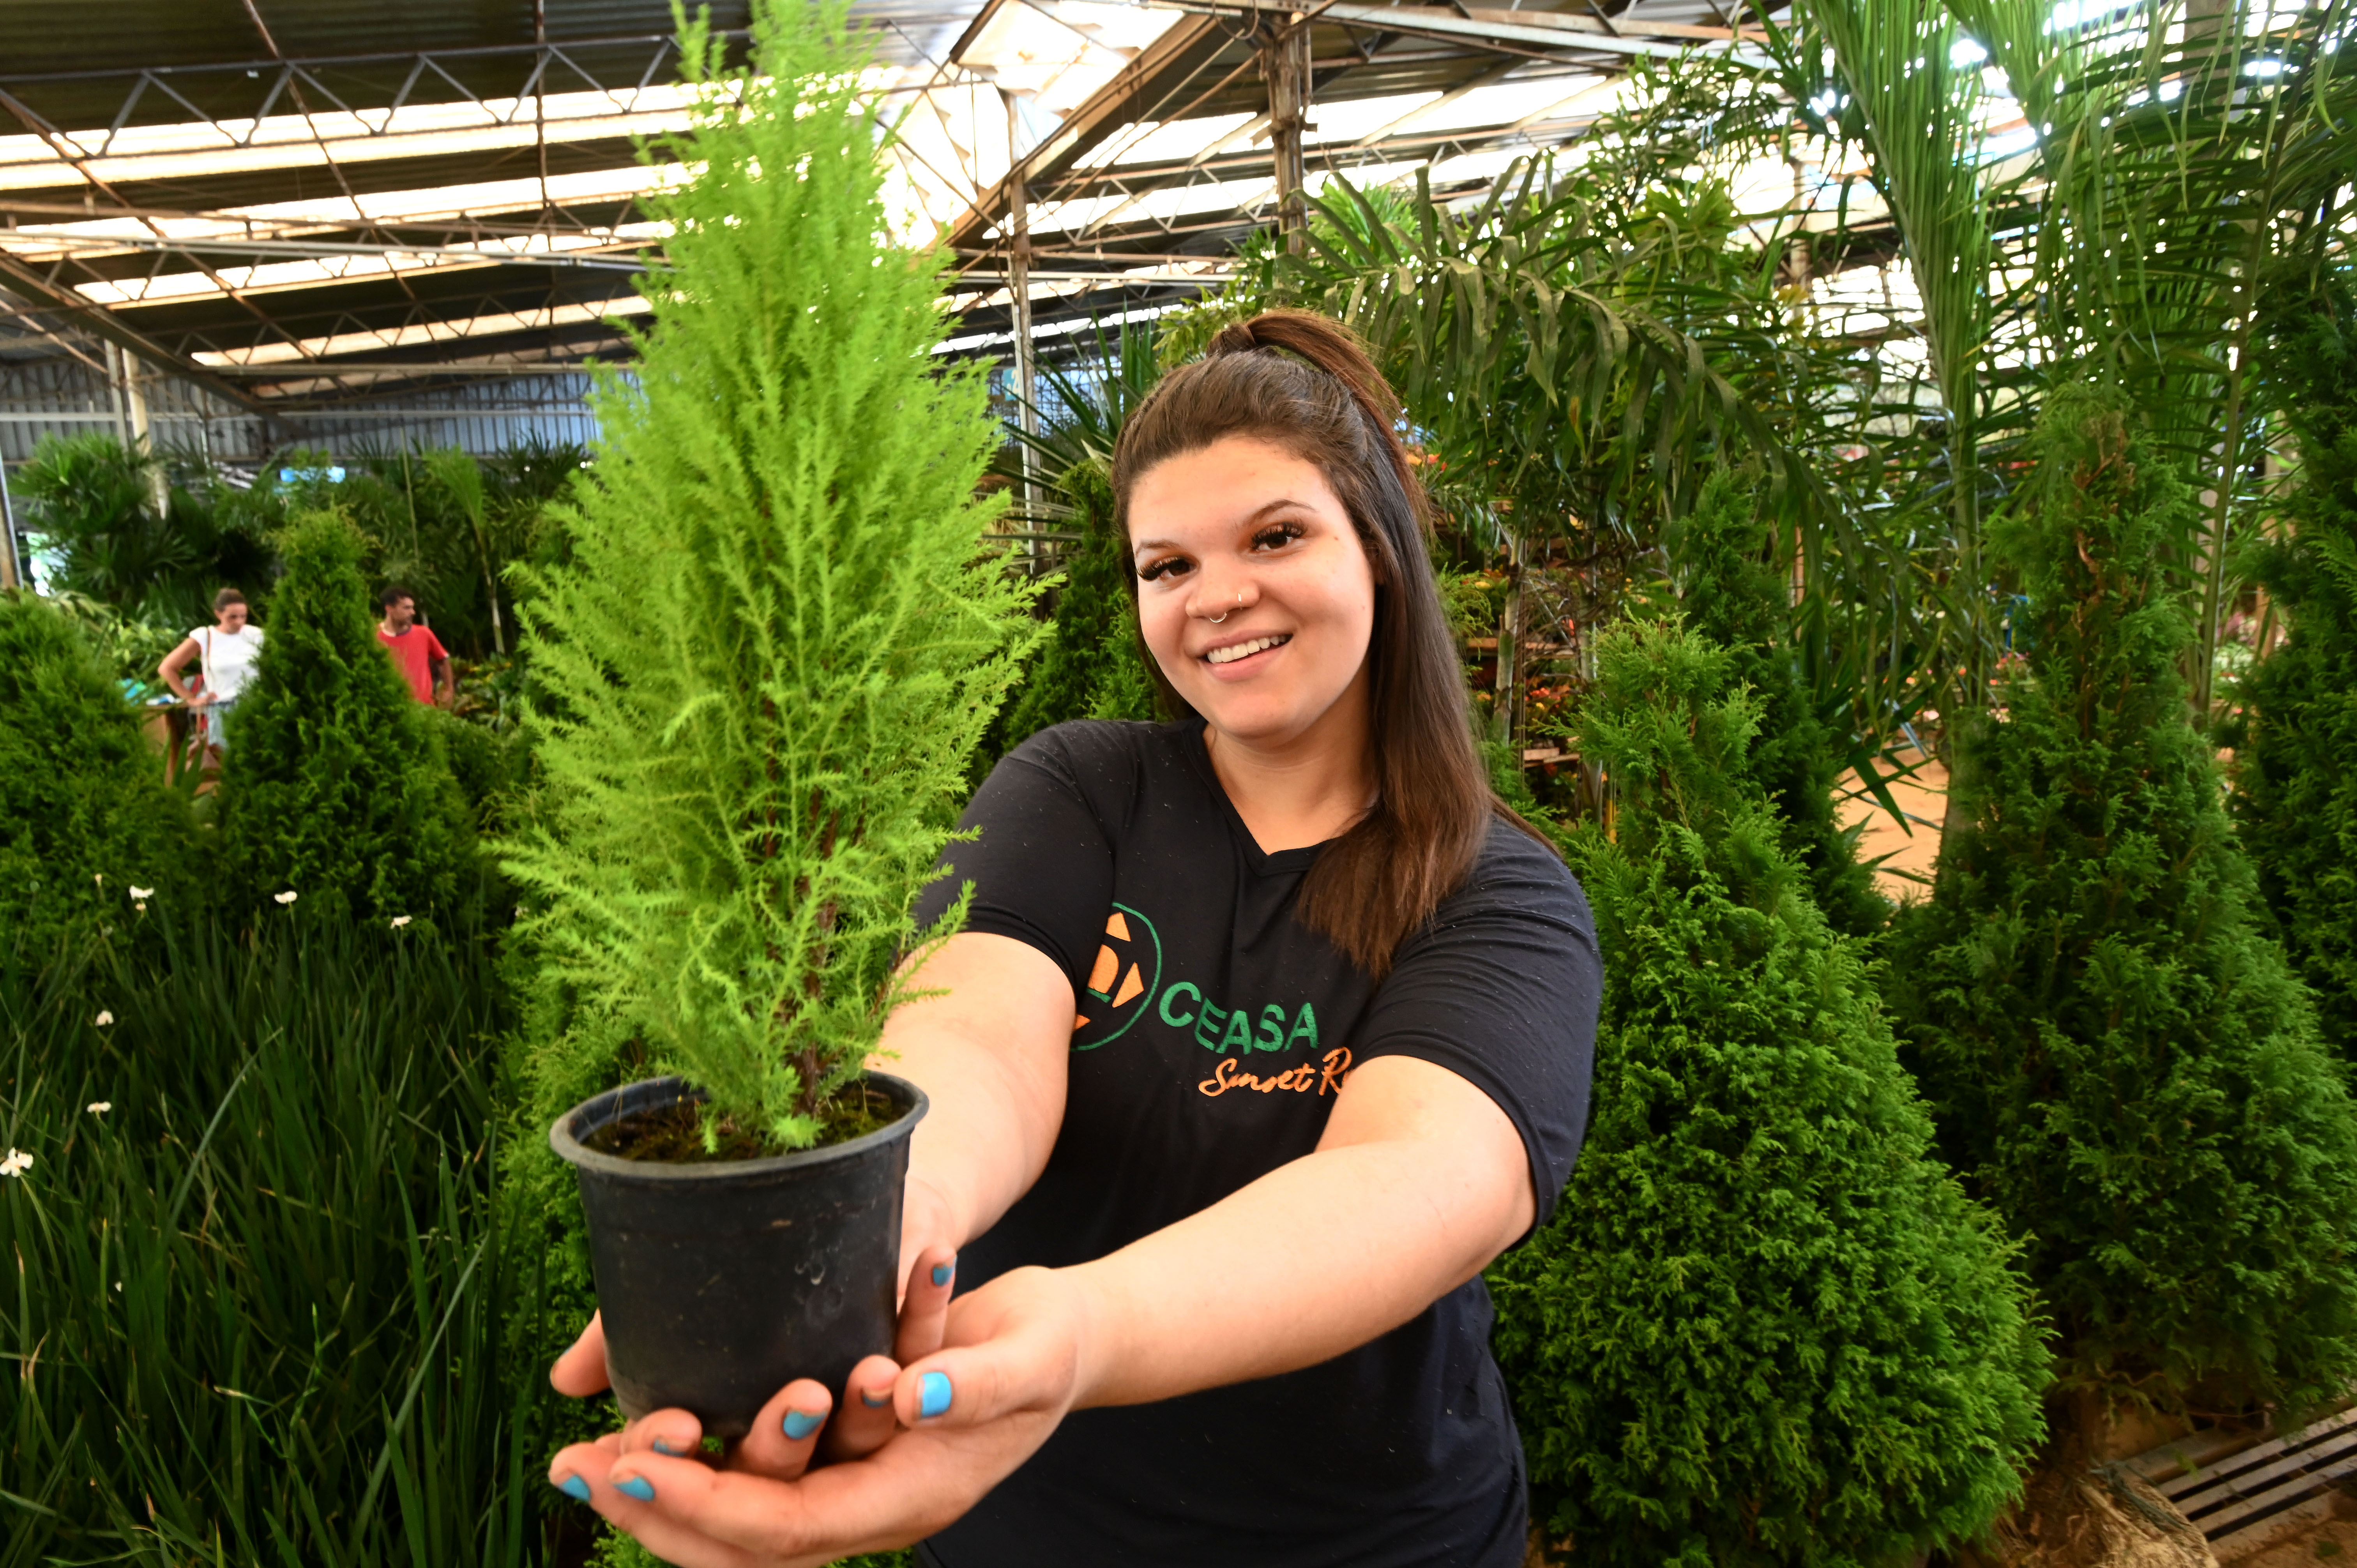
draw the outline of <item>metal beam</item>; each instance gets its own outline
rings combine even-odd
[[[1670,32],[1641,23],[1615,21],[1612,28],[1562,14],[1485,9],[1475,14],[1453,5],[1371,5],[1339,0],[1319,9],[1319,19],[1347,27],[1376,28],[1389,33],[1441,39],[1515,54],[1571,49],[1622,55],[1677,58],[1700,44],[1734,40],[1730,31],[1679,26]],[[1139,0],[1149,6],[1204,15],[1255,16],[1266,14],[1257,0]],[[1765,56],[1738,48],[1742,58],[1765,63]]]
[[[1001,89],[1006,114],[1006,134],[1010,166],[1008,177],[1007,275],[1019,425],[1026,439],[1020,443],[1018,455],[1023,476],[1023,499],[1027,514],[1036,506],[1031,441],[1037,437],[1036,407],[1038,398],[1030,303],[1030,247],[1028,196],[1023,177],[1024,163],[1017,147],[1021,119],[1019,94]],[[1037,570],[1037,543],[1027,552]],[[1036,527],[1036,515],[1026,521],[1028,527]]]
[[[57,286],[5,252],[0,250],[0,287],[39,308],[62,315],[94,335],[136,355],[158,370],[196,381],[257,416],[266,412],[245,391],[208,373],[204,368],[187,362],[70,290]]]

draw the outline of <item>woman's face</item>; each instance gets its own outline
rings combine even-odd
[[[217,626],[219,630],[226,634],[235,635],[247,624],[249,618],[249,607],[242,603],[232,603],[217,611]]]
[[[1256,744],[1278,745],[1300,736],[1335,708],[1366,670],[1374,617],[1375,573],[1350,518],[1318,467],[1263,440],[1231,437],[1157,463],[1137,478],[1128,500],[1127,521],[1137,569],[1141,624],[1146,646],[1176,689],[1218,732]]]

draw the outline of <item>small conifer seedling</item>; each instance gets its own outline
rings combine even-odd
[[[2253,908],[2253,877],[2228,822],[2212,747],[2190,720],[2179,667],[2193,638],[2187,608],[2161,582],[2163,542],[2189,534],[2190,490],[2132,436],[2126,405],[2113,394],[2081,388],[2051,400],[2040,422],[2029,504],[1991,536],[2029,599],[2026,659],[2002,679],[1996,711],[1959,736],[1951,817],[1932,898],[1902,918],[1891,940],[1890,991],[1950,1159],[2021,1239],[2029,1273],[2055,1326],[2073,1426],[2092,1430],[2103,1402],[2129,1401],[2171,1412],[2269,1405],[2283,1412],[2338,1396],[2357,1372],[2357,1123],[2342,1073],[2320,1044],[2309,1000]]]
[[[2002,1235],[1932,1154],[1932,1122],[1902,1069],[1858,941],[1830,930],[1747,762],[1761,703],[1732,676],[1736,656],[1672,621],[1608,633],[1577,736],[1614,781],[1616,837],[1584,825],[1570,848],[1593,906],[1606,972],[1591,1126],[1574,1177],[1548,1226],[1491,1267],[1498,1350],[1530,1457],[1534,1512],[1548,1541],[1574,1542],[1574,1562],[1632,1568],[1889,1563],[1978,1534],[2018,1490],[2018,1467],[2038,1443],[2045,1356]]]
[[[635,335],[636,384],[608,381],[597,397],[603,437],[567,510],[571,563],[536,577],[523,610],[545,703],[533,721],[547,800],[540,827],[509,842],[505,865],[541,901],[527,923],[547,961],[598,1014],[640,1026],[661,1063],[706,1093],[705,1149],[716,1149],[723,1124],[777,1153],[821,1141],[830,1098],[857,1076],[901,990],[897,961],[955,929],[963,905],[921,933],[909,913],[953,824],[968,757],[1027,648],[1028,596],[981,545],[996,510],[975,492],[996,438],[981,371],[940,363],[939,252],[913,252],[888,236],[879,111],[862,93],[845,4],[757,3],[755,69],[732,80],[718,39],[696,23],[683,31],[683,70],[701,92],[694,126],[671,148],[689,177],[648,205],[669,231],[665,260],[640,282],[652,323]]]

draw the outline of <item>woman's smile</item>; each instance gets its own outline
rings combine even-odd
[[[1212,647],[1202,655],[1202,659],[1226,678],[1232,678],[1265,668],[1270,660],[1259,656],[1273,653],[1291,641],[1291,633],[1268,633],[1251,636],[1243,639]]]

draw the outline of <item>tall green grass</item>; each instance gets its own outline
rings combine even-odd
[[[289,918],[250,940],[149,920],[135,949],[34,967],[0,946],[0,1142],[35,1159],[0,1196],[0,1568],[46,1563],[224,1563],[342,1568],[512,1563],[534,1553],[541,1380],[500,1384],[501,1325],[532,1316],[537,1280],[518,1277],[494,1230],[490,1037],[502,1022],[488,942]]]

